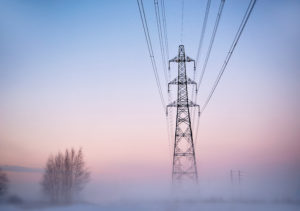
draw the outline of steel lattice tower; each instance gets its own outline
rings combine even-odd
[[[194,71],[195,69],[195,61],[189,57],[185,55],[184,45],[179,45],[178,56],[177,56],[169,61],[169,70],[170,68],[170,62],[178,62],[178,77],[171,81],[168,85],[168,91],[170,91],[169,86],[172,85],[177,85],[178,90],[177,93],[177,100],[167,105],[167,114],[169,107],[177,107],[175,136],[173,157],[172,178],[172,182],[180,182],[183,180],[189,180],[194,182],[198,182],[198,177],[197,170],[193,137],[191,125],[190,111],[189,107],[198,107],[199,111],[199,106],[192,102],[188,97],[188,85],[193,85],[197,86],[196,82],[187,77],[186,70],[186,62],[194,62]]]

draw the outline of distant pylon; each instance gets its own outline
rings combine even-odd
[[[178,90],[177,93],[177,100],[167,105],[167,114],[169,107],[176,107],[177,109],[176,123],[175,136],[173,156],[172,179],[172,183],[178,182],[189,180],[193,182],[198,182],[198,177],[195,153],[191,123],[190,112],[189,107],[198,107],[198,113],[200,116],[200,107],[188,99],[188,90],[187,85],[195,85],[197,90],[197,85],[194,81],[187,77],[186,70],[186,62],[194,62],[194,71],[195,69],[195,62],[196,61],[185,55],[185,50],[183,45],[179,45],[178,56],[177,56],[169,61],[169,70],[170,68],[170,62],[178,62],[178,76],[168,84],[168,91],[170,91],[169,86],[172,85],[177,85]]]
[[[230,176],[231,184],[233,185],[237,184],[241,185],[242,181],[242,179],[243,175],[244,175],[242,171],[238,170],[230,170]]]

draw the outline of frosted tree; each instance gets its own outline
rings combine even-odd
[[[79,192],[83,189],[85,185],[89,180],[89,172],[86,167],[84,162],[82,150],[80,148],[77,152],[73,149],[69,150],[67,149],[64,154],[60,153],[54,156],[50,156],[47,162],[45,172],[43,177],[42,186],[44,193],[49,197],[52,202],[57,203],[71,203],[77,197]]]
[[[0,167],[0,197],[1,197],[6,194],[8,187],[8,181],[9,183],[7,176]]]

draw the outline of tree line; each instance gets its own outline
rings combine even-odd
[[[80,149],[77,151],[72,148],[71,150],[66,149],[64,153],[59,152],[55,155],[51,155],[48,159],[46,163],[45,170],[42,178],[41,185],[43,192],[48,199],[53,203],[71,203],[79,198],[79,194],[83,189],[89,180],[90,174],[85,164],[82,149]],[[7,193],[9,181],[5,172],[0,169],[0,197],[2,198]]]

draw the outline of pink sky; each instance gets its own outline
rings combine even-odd
[[[43,169],[49,156],[65,149],[82,147],[87,165],[92,173],[93,182],[103,184],[107,182],[116,183],[151,180],[169,182],[171,175],[171,162],[170,151],[173,143],[168,143],[166,126],[164,114],[165,110],[161,108],[146,48],[136,5],[132,2],[128,4],[121,1],[117,5],[108,1],[101,5],[68,5],[59,9],[54,5],[26,5],[0,2],[0,23],[3,27],[3,51],[4,59],[0,58],[0,165],[9,165]],[[300,174],[300,104],[299,91],[300,65],[298,56],[300,52],[299,39],[300,34],[299,15],[300,3],[291,1],[287,4],[277,1],[271,5],[262,1],[257,6],[238,45],[237,49],[210,103],[202,116],[196,150],[200,182],[209,180],[226,181],[230,169],[240,169],[250,175],[255,175],[262,171],[279,172],[290,171],[283,178],[292,184],[299,185],[294,176]],[[225,57],[247,4],[242,2],[226,1],[220,29],[200,92],[198,102],[202,105]],[[200,28],[197,20],[198,9],[203,8],[202,2],[193,1],[186,6],[191,12],[186,15],[185,36],[186,54],[194,58]],[[9,176],[15,190],[28,182],[38,185],[41,178],[41,173],[26,173],[10,172]],[[176,19],[169,24],[170,36],[170,56],[176,56],[178,44]],[[148,9],[150,30],[156,32],[152,8],[150,4],[144,3]],[[169,14],[175,14],[177,4],[169,5]],[[214,16],[209,23],[208,33],[212,31]],[[172,77],[176,77],[176,66],[172,66]],[[217,9],[215,4],[211,13],[216,15]]]

